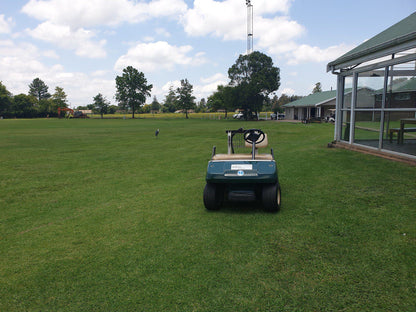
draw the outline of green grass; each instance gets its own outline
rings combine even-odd
[[[250,123],[246,122],[190,119],[166,120],[61,120],[0,120],[0,311],[414,311],[416,307],[416,209],[416,168],[383,159],[346,150],[325,148],[333,137],[333,126],[328,124],[297,124],[268,122]],[[276,214],[266,213],[254,206],[231,204],[218,212],[208,212],[203,208],[202,195],[207,164],[214,144],[219,152],[226,152],[225,129],[259,127],[268,133],[269,145],[275,149],[283,198],[281,211]],[[154,137],[155,128],[160,128],[159,138]]]

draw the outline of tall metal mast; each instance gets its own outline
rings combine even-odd
[[[246,0],[247,10],[247,54],[249,54],[253,52],[253,7],[251,3],[251,0]]]

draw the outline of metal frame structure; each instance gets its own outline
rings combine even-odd
[[[392,82],[394,76],[406,76],[410,74],[416,76],[416,67],[414,71],[393,69],[395,65],[416,61],[416,53],[412,53],[399,58],[393,58],[389,60],[337,73],[337,88],[336,111],[336,120],[334,136],[335,141],[345,142],[353,146],[355,145],[388,153],[397,154],[411,158],[416,159],[414,155],[405,154],[390,150],[383,149],[383,135],[386,128],[385,113],[390,112],[414,112],[416,117],[416,108],[390,108],[386,106],[388,89]],[[372,71],[377,71],[383,79],[383,90],[381,103],[381,107],[377,108],[361,108],[357,107],[357,101],[358,79],[364,77],[372,77],[368,73]],[[380,114],[380,120],[379,139],[377,148],[363,145],[355,142],[355,124],[357,112],[376,112]],[[352,77],[352,94],[350,106],[347,108],[344,102],[345,78]],[[347,141],[342,138],[343,123],[342,118],[342,114],[350,113],[349,124],[349,135]],[[359,75],[364,73],[364,75]]]
[[[253,52],[253,7],[250,0],[246,0],[247,10],[247,54],[249,54]]]
[[[327,65],[327,70],[337,75],[336,120],[334,134],[334,141],[375,151],[405,157],[416,161],[416,155],[408,154],[391,147],[387,149],[383,146],[387,139],[383,137],[389,127],[389,117],[387,113],[401,114],[406,113],[416,114],[416,104],[404,107],[390,107],[386,105],[394,77],[416,77],[416,31],[413,26],[416,20],[416,12],[391,27]],[[361,113],[363,115],[371,112],[378,116],[380,124],[377,147],[368,145],[355,138],[356,120],[356,115]],[[364,77],[378,77],[384,81],[380,87],[381,105],[371,108],[358,105],[360,99],[357,93],[360,87],[358,80]],[[344,103],[347,97],[344,93],[347,77],[349,86],[352,81],[352,88],[351,103]],[[403,68],[403,64],[412,63],[412,68]],[[375,44],[370,45],[370,41]]]

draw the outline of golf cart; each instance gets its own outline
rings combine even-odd
[[[216,210],[220,209],[224,200],[241,202],[261,200],[265,211],[276,212],[280,209],[281,199],[281,191],[278,179],[276,163],[274,157],[273,149],[271,149],[270,154],[260,154],[257,149],[267,147],[268,143],[267,135],[259,129],[253,129],[245,130],[241,128],[237,130],[226,130],[228,138],[228,154],[216,154],[216,146],[213,147],[211,159],[208,164],[206,179],[206,184],[203,195],[204,204],[207,210]],[[239,149],[245,149],[250,148],[252,153],[234,153]]]

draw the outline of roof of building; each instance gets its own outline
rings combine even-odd
[[[388,92],[398,93],[401,92],[415,92],[416,90],[416,77],[413,77],[409,79],[399,80],[393,80],[393,84],[388,86]],[[381,94],[383,93],[384,89],[377,89],[375,93],[377,94]]]
[[[406,80],[405,80],[397,84],[393,84],[392,92],[403,92],[416,91],[416,78],[414,77],[411,78]]]
[[[309,95],[302,98],[286,104],[282,106],[285,107],[300,107],[315,106],[327,102],[336,98],[336,90],[332,90],[330,91],[326,91],[314,93]]]
[[[339,69],[358,64],[369,60],[374,59],[416,47],[416,11],[406,18],[397,23],[370,39],[333,61],[327,64],[327,71]]]

